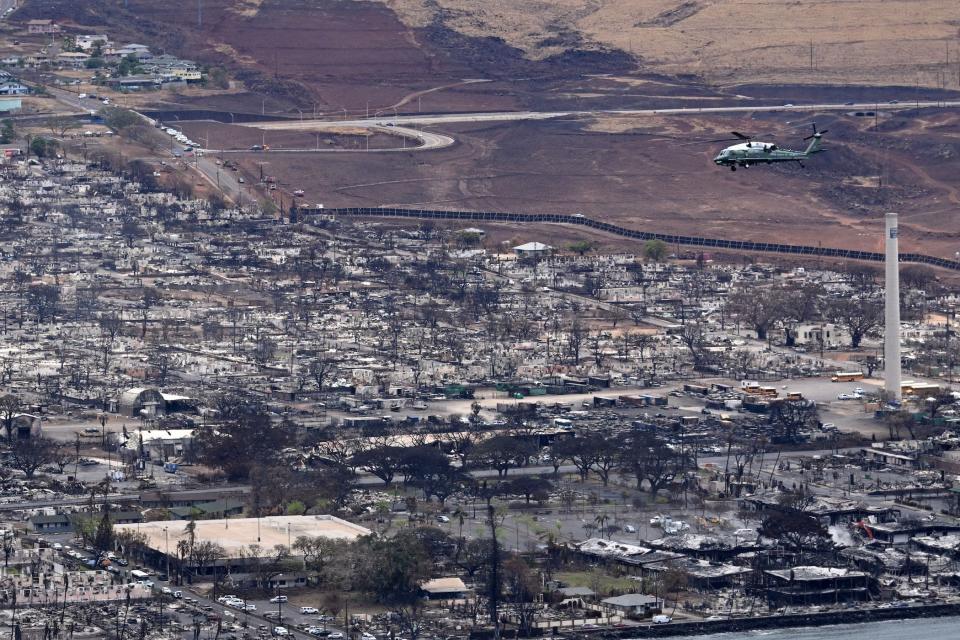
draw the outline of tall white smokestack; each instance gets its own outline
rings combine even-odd
[[[885,332],[884,359],[885,390],[890,398],[901,399],[900,317],[899,296],[898,219],[897,213],[889,212],[885,214]]]

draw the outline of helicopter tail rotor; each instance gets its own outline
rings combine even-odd
[[[815,123],[811,123],[812,128],[814,132],[809,136],[803,138],[804,141],[810,140],[814,138],[819,138],[824,134],[828,133],[829,130],[818,131]]]

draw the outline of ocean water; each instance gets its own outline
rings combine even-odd
[[[676,636],[694,640],[960,640],[960,616],[939,618],[912,619],[817,627],[773,629],[690,636]]]

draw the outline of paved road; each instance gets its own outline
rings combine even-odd
[[[377,121],[369,121],[362,125],[303,120],[293,123],[271,123],[275,124],[295,124],[296,126],[283,126],[269,127],[274,130],[288,129],[302,131],[329,131],[333,129],[348,129],[365,128],[369,130],[395,135],[405,139],[415,141],[415,145],[391,148],[366,149],[316,148],[272,149],[268,152],[253,152],[271,155],[282,153],[382,153],[435,150],[451,146],[455,143],[454,137],[420,130],[409,127],[382,125]],[[205,153],[215,154],[228,153],[252,153],[248,149],[205,149]]]
[[[905,101],[894,103],[823,103],[793,106],[745,104],[721,107],[688,107],[649,109],[620,109],[565,111],[532,111],[407,115],[386,119],[382,117],[347,120],[312,120],[245,123],[241,126],[277,130],[299,130],[311,127],[336,125],[341,126],[364,127],[392,123],[398,125],[410,124],[429,125],[474,122],[516,121],[592,117],[600,115],[621,116],[634,116],[716,114],[763,112],[807,113],[822,111],[833,111],[896,110],[931,107],[948,108],[960,108],[960,101]]]
[[[75,110],[80,111],[87,115],[97,111],[104,106],[99,100],[88,98],[79,98],[77,93],[64,90],[50,85],[46,85],[46,90],[60,102]]]

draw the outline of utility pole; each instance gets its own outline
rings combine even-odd
[[[198,0],[198,18],[197,20],[198,24],[198,28],[202,28],[203,11],[202,0]]]
[[[489,609],[490,621],[494,626],[494,637],[499,639],[498,604],[500,587],[499,566],[500,562],[499,555],[499,543],[497,538],[494,508],[491,504],[488,504],[488,524],[490,528],[491,535],[490,568],[490,580]]]

